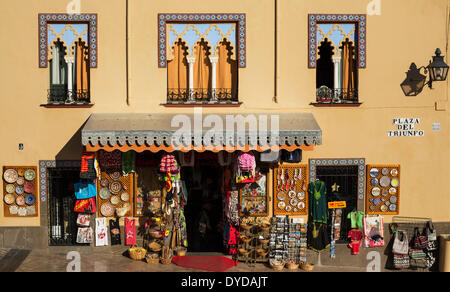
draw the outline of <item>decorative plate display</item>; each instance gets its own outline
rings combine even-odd
[[[10,184],[15,183],[17,180],[19,176],[16,170],[14,169],[7,169],[4,173],[3,177],[6,182]]]
[[[389,206],[390,204],[389,200],[388,202],[387,200],[385,203],[386,206]]]
[[[100,184],[101,186],[106,188],[107,187],[109,186],[109,180],[107,178],[103,178],[102,180],[101,178]]]
[[[397,206],[395,204],[391,204],[389,207],[390,211],[394,212],[395,210],[396,212]]]
[[[15,200],[15,196],[11,194],[6,194],[4,197],[4,202],[8,205],[9,205],[13,204]]]
[[[385,176],[381,177],[380,181],[380,185],[383,187],[388,187],[390,185],[391,181],[389,177],[388,176]]]
[[[121,182],[117,181],[114,181],[109,184],[109,191],[113,194],[119,194],[120,192],[123,188]]]
[[[18,213],[16,213],[20,216],[26,216],[27,214],[27,209],[23,207],[19,208],[18,209]]]
[[[116,181],[116,180],[120,179],[121,175],[122,174],[118,171],[113,171],[115,172],[111,172],[109,175],[111,179]]]
[[[131,204],[127,202],[128,203],[124,203],[122,207],[127,209],[130,210],[131,208]]]
[[[286,207],[286,203],[283,201],[282,201],[278,203],[278,208],[280,209],[284,209]]]
[[[34,204],[36,199],[34,195],[33,194],[29,194],[25,196],[25,203],[29,206],[33,205]]]
[[[27,193],[33,193],[35,189],[34,183],[32,182],[26,182],[24,186],[24,191]]]
[[[380,198],[376,198],[376,200],[375,198],[373,202],[375,206],[377,206],[381,204],[381,202]]]
[[[290,205],[295,206],[297,206],[298,202],[299,201],[295,198],[292,198],[290,201]]]
[[[393,187],[392,186],[389,190],[389,194],[392,195],[396,194],[397,193],[397,189]]]
[[[289,198],[295,198],[296,194],[296,192],[292,190],[291,191],[290,190],[288,194]]]
[[[398,175],[398,170],[396,169],[392,169],[390,173],[392,177],[397,177]]]
[[[24,187],[22,186],[18,186],[15,188],[15,192],[19,195],[20,195],[24,193]]]
[[[26,207],[27,216],[28,215],[35,215],[36,213],[36,211],[35,206],[30,206]]]
[[[121,200],[125,202],[129,201],[130,197],[131,196],[127,193],[122,193],[121,196]]]
[[[385,205],[382,205],[380,208],[380,209],[382,212],[386,212],[388,209],[389,208]]]
[[[378,177],[379,171],[377,168],[372,168],[371,170],[370,168],[369,175],[373,178],[374,178]]]
[[[14,184],[7,184],[5,188],[6,192],[9,194],[11,194],[15,192],[15,188]]]
[[[17,215],[18,211],[18,207],[15,205],[13,205],[9,207],[9,213],[12,215]]]
[[[20,177],[23,177],[25,173],[25,170],[23,169],[18,169],[17,172]]]
[[[114,215],[115,209],[113,205],[111,203],[107,202],[105,204],[104,202],[100,208],[100,210],[101,214],[105,217],[110,217]]]
[[[305,193],[303,192],[299,192],[297,195],[297,199],[299,200],[303,200],[305,197]]]
[[[387,174],[388,176],[389,170],[389,169],[385,167],[385,168],[382,169],[382,175],[386,176]]]
[[[299,202],[297,206],[299,209],[304,209],[305,207],[305,203],[303,202]]]
[[[388,189],[382,189],[381,193],[383,197],[384,197],[388,196],[389,192]]]
[[[24,174],[24,178],[29,181],[31,181],[35,179],[36,178],[36,174],[34,170],[33,169],[29,169],[27,170],[26,170]]]
[[[397,197],[395,196],[390,196],[392,197],[388,200],[392,203],[395,204],[397,201]]]
[[[287,198],[285,197],[287,197],[285,192],[281,191],[279,192],[278,192],[277,196],[278,200],[283,201]]]
[[[287,212],[291,212],[292,211],[292,207],[289,205],[288,206],[287,205],[285,209]]]
[[[391,182],[392,187],[398,187],[400,183],[400,182],[398,178],[393,178]]]
[[[376,187],[372,189],[372,195],[376,197],[379,196],[381,191],[380,188]]]
[[[117,196],[112,196],[110,200],[110,201],[113,205],[117,205],[120,201],[120,198]]]
[[[25,181],[25,178],[22,176],[21,176],[17,179],[16,183],[19,185],[24,185]]]
[[[103,188],[99,191],[99,195],[101,199],[106,200],[110,198],[110,192],[108,188]]]
[[[16,204],[19,206],[24,206],[25,204],[25,198],[22,196],[18,196],[16,199]]]
[[[371,180],[371,184],[372,186],[376,186],[378,183],[378,179],[376,178],[372,178]]]

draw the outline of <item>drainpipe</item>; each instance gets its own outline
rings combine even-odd
[[[278,64],[277,60],[278,50],[277,42],[278,38],[278,1],[274,0],[274,94],[273,101],[278,104]]]
[[[130,1],[126,0],[126,10],[125,8],[126,14],[126,102],[128,106],[130,106],[129,95],[129,50],[128,46],[129,40],[129,35],[128,30],[129,32],[128,24],[129,26],[129,2]]]

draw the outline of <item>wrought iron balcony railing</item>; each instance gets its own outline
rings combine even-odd
[[[52,88],[48,90],[48,104],[90,104],[90,90],[70,90],[63,88]]]
[[[323,87],[318,88],[316,92],[316,102],[319,103],[359,103],[358,96],[358,89],[331,89],[325,86],[321,86]]]
[[[238,102],[237,89],[220,88],[214,89],[209,89],[199,88],[191,89],[169,88],[167,91],[167,103],[200,103],[204,102],[213,103],[229,103]]]

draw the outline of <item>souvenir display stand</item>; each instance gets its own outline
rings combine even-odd
[[[241,208],[240,213],[242,215],[246,212],[248,212],[249,216],[268,216],[268,208],[267,185],[267,175],[268,171],[262,172],[256,170],[255,181],[252,183],[248,183],[243,185],[240,190],[240,198],[239,200]]]
[[[290,216],[303,215],[307,215],[308,211],[308,203],[307,186],[308,182],[307,173],[307,165],[281,165],[274,169],[274,210],[274,215],[285,215]]]
[[[242,217],[241,220],[238,245],[238,249],[239,253],[238,260],[246,263],[253,267],[255,263],[267,262],[269,254],[269,246],[271,225],[268,223],[253,217]]]
[[[306,264],[306,228],[304,223],[298,223],[292,218],[289,224],[289,233],[288,256],[288,267],[291,266],[291,269],[296,269],[301,264]]]
[[[395,215],[399,215],[400,195],[400,165],[367,165],[366,186],[366,214]]]
[[[37,217],[39,209],[37,195],[37,168],[33,166],[27,167],[19,167],[5,166],[3,169],[3,190],[4,198],[3,196],[4,216],[7,217]]]
[[[277,216],[272,218],[272,223],[270,243],[270,251],[269,260],[271,263],[275,262],[279,263],[283,266],[288,262],[289,258],[289,250],[288,252],[289,244],[290,224],[288,216]]]
[[[116,215],[119,217],[129,217],[134,215],[133,210],[134,186],[133,188],[134,177],[134,173],[123,176],[121,171],[113,169],[107,170],[102,169],[100,177],[97,181],[98,187],[98,217],[112,217]]]

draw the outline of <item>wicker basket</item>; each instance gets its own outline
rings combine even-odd
[[[132,246],[128,251],[130,258],[134,260],[142,260],[145,258],[147,251],[146,249],[140,247]]]
[[[239,251],[240,254],[244,256],[250,255],[248,254],[251,252],[244,249],[240,248]]]
[[[162,233],[158,231],[153,231],[149,233],[152,238],[158,239],[163,237]]]
[[[286,267],[287,267],[287,269],[291,270],[295,270],[299,268],[299,264],[295,263],[290,263],[292,262],[288,263]]]
[[[168,265],[172,263],[172,257],[168,258],[162,258],[161,256],[160,260],[161,264]]]
[[[253,239],[247,236],[243,235],[244,236],[240,236],[240,240],[245,243],[247,243],[251,241]]]
[[[252,226],[250,225],[244,224],[240,224],[240,228],[245,229],[243,230],[248,230],[252,228]]]
[[[256,252],[259,256],[264,257],[268,254],[268,251],[267,251],[263,249],[257,249]]]
[[[285,265],[284,262],[283,264],[272,264],[270,265],[273,270],[280,271],[284,269]]]
[[[146,262],[149,264],[158,264],[159,262],[159,255],[157,254],[153,254],[151,255],[147,255],[145,258]]]
[[[152,242],[148,244],[148,248],[152,251],[155,252],[157,252],[161,251],[162,247],[159,243],[155,242]]]
[[[175,251],[178,257],[179,256],[186,256],[187,250],[184,248],[179,248],[175,250]]]
[[[308,263],[302,263],[300,266],[301,269],[305,271],[312,271],[314,268],[314,264]]]

